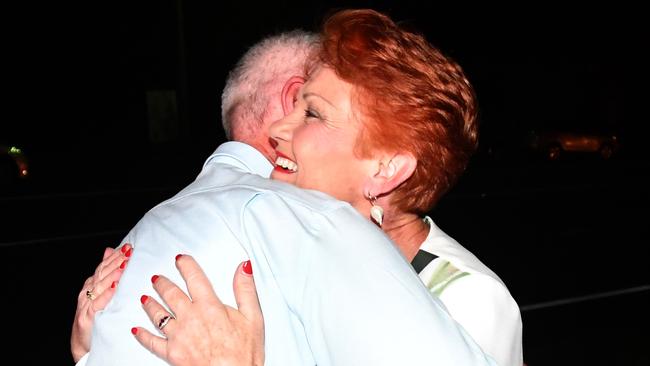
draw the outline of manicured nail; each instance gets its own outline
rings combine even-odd
[[[245,273],[249,275],[252,275],[252,266],[250,260],[245,261],[242,268]]]
[[[144,305],[149,298],[147,295],[142,295],[140,300],[143,305]]]
[[[184,255],[182,254],[178,254],[175,258],[176,261],[180,260],[178,259],[180,258]]]
[[[124,253],[125,253],[127,249],[128,249],[126,244],[121,247],[121,252]]]
[[[151,282],[155,284],[158,279],[159,279],[159,275],[153,275],[151,279]]]
[[[124,269],[127,263],[127,260],[124,260],[121,264],[119,268],[122,269]]]
[[[113,281],[111,285],[111,288],[115,288],[117,283],[116,281]]]
[[[132,249],[130,249],[124,254],[126,258],[130,257],[132,254]]]
[[[134,335],[137,335],[138,331],[138,328],[134,327],[131,329],[131,333]]]

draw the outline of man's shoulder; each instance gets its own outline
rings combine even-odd
[[[286,183],[277,181],[269,180],[267,184],[257,189],[254,200],[257,204],[272,201],[281,201],[292,207],[301,207],[313,212],[328,212],[334,210],[344,209],[345,210],[352,209],[350,205],[346,202],[340,201],[320,191],[302,189]],[[249,189],[246,187],[241,187],[241,189]]]
[[[154,207],[150,212],[154,212],[171,208],[185,207],[191,202],[198,204],[213,204],[224,205],[231,208],[238,207],[242,209],[254,202],[258,205],[271,201],[276,202],[280,201],[291,207],[298,207],[315,212],[327,212],[346,207],[350,208],[349,204],[339,201],[324,193],[312,190],[305,190],[286,183],[265,178],[261,176],[243,171],[233,166],[214,164],[215,172],[204,172],[192,183],[171,198]]]

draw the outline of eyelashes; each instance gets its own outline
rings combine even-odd
[[[320,115],[318,113],[311,109],[305,109],[305,113],[304,115],[306,119],[313,118],[320,119]]]

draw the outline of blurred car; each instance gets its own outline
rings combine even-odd
[[[0,187],[6,188],[15,186],[21,181],[26,179],[30,174],[28,161],[22,150],[15,146],[0,145]]]
[[[548,159],[557,160],[566,152],[576,152],[597,153],[604,159],[609,159],[619,149],[619,141],[616,135],[599,133],[579,132],[547,131],[543,132],[531,132],[530,147],[534,150],[545,154]]]

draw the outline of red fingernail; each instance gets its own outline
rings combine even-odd
[[[126,265],[127,261],[128,260],[124,260],[121,264],[119,268],[122,269],[124,269]]]
[[[125,253],[125,257],[127,257],[127,258],[131,256],[132,252],[132,249],[130,249]]]
[[[143,305],[144,305],[149,298],[147,295],[142,295],[140,300]]]
[[[111,285],[111,288],[115,288],[116,287],[116,283],[114,280]]]
[[[124,244],[121,248],[121,252],[124,253],[126,252],[127,248],[126,244],[125,246]]]
[[[131,329],[131,333],[134,335],[137,335],[138,331],[138,328],[134,327]]]
[[[246,260],[248,261],[244,262],[243,267],[242,267],[244,272],[247,274],[252,275],[252,266],[250,260]]]
[[[178,259],[180,258],[184,255],[182,254],[178,254],[175,258],[176,261],[180,260]]]
[[[151,282],[155,284],[159,277],[159,275],[153,275],[151,279]]]

